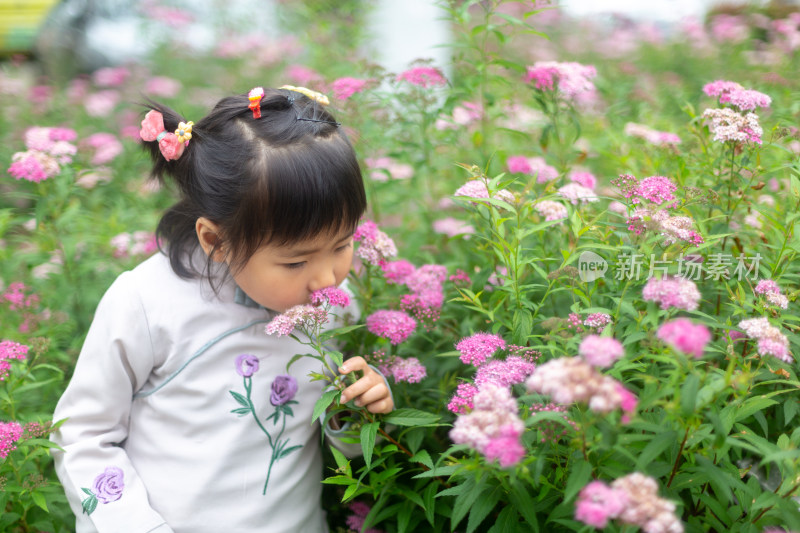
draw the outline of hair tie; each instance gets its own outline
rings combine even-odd
[[[280,89],[284,89],[302,94],[306,96],[310,99],[322,105],[326,106],[330,104],[328,97],[320,92],[314,91],[304,87],[297,87],[289,85],[285,85],[280,87]]]
[[[248,94],[248,98],[250,102],[248,107],[252,110],[254,120],[261,118],[261,111],[260,104],[261,100],[264,96],[264,91],[262,87],[254,87]]]
[[[141,122],[140,137],[147,142],[157,141],[160,152],[167,161],[179,159],[182,155],[192,136],[193,121],[189,121],[188,123],[180,122],[178,128],[174,133],[165,130],[162,114],[155,110],[150,110]]]

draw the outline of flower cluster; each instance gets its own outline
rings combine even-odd
[[[586,361],[579,357],[563,357],[551,360],[537,367],[533,374],[526,381],[527,391],[548,395],[558,404],[568,404],[578,402],[586,403],[593,412],[607,413],[619,408],[627,414],[634,411],[637,398],[614,379],[599,373]]]
[[[599,334],[601,334],[607,325],[611,323],[612,319],[610,315],[606,313],[592,313],[587,316],[583,321],[583,325],[593,329]]]
[[[788,298],[782,293],[781,289],[776,282],[770,279],[761,279],[754,289],[754,293],[758,295],[764,295],[770,304],[783,309],[788,309]]]
[[[333,81],[332,88],[335,98],[342,100],[347,100],[354,94],[359,93],[365,90],[370,80],[364,79],[360,79],[349,77],[343,77]]]
[[[533,358],[516,355],[510,355],[503,360],[497,359],[492,359],[486,362],[479,367],[474,378],[474,382],[478,389],[482,389],[488,384],[509,387],[515,384],[524,382],[527,377],[532,374],[536,367]]]
[[[447,81],[440,71],[436,68],[432,67],[425,67],[421,66],[410,69],[398,74],[397,81],[404,81],[423,88],[440,87],[446,85]]]
[[[149,256],[158,250],[158,243],[155,234],[145,231],[136,231],[131,234],[127,232],[121,233],[111,238],[110,243],[113,248],[113,256],[116,258],[125,258],[133,256]]]
[[[578,184],[590,190],[594,190],[597,185],[597,178],[592,173],[585,171],[577,170],[573,170],[568,173],[567,177],[570,181]]]
[[[614,481],[610,486],[601,481],[592,481],[580,491],[576,504],[575,519],[597,528],[606,528],[610,519],[617,519],[620,523],[639,527],[647,533],[682,533],[685,529],[675,513],[676,505],[658,496],[658,485],[655,479],[638,472],[635,472]]]
[[[327,309],[309,304],[293,306],[285,312],[272,319],[265,327],[265,332],[269,335],[277,334],[279,336],[289,335],[296,329],[300,329],[313,330],[328,322]]]
[[[541,157],[509,156],[506,162],[509,172],[526,174],[537,177],[537,183],[546,183],[559,177],[559,173],[557,169],[547,164],[545,159]]]
[[[665,323],[660,326],[657,331],[657,337],[675,349],[698,358],[702,357],[705,347],[711,339],[711,333],[705,325],[701,324],[695,324],[691,320],[684,318],[679,318]]]
[[[370,173],[370,178],[375,181],[384,182],[389,178],[397,180],[410,179],[414,174],[414,170],[411,165],[399,162],[391,157],[382,156],[380,157],[370,157],[365,159],[365,163],[368,168],[373,169]]]
[[[482,179],[475,179],[464,184],[455,191],[454,196],[464,196],[472,198],[485,199],[490,198],[486,180]],[[514,197],[512,193],[504,189],[503,189],[496,192],[491,198],[504,201],[510,204],[514,204]],[[473,204],[477,204],[477,202],[469,202]]]
[[[395,355],[387,356],[384,350],[376,350],[368,358],[371,363],[376,365],[382,374],[386,376],[392,376],[396,382],[418,383],[427,376],[427,368],[415,357],[402,358]]]
[[[672,307],[691,311],[696,310],[699,306],[701,295],[696,285],[693,281],[680,277],[666,277],[662,279],[650,278],[643,289],[642,294],[645,301],[654,301],[658,303],[661,309],[668,309]]]
[[[486,456],[488,460],[498,460],[501,466],[506,467],[518,463],[526,453],[520,441],[520,437],[524,430],[524,424],[518,415],[517,402],[509,388],[493,384],[487,384],[484,388],[478,391],[473,398],[474,407],[472,411],[457,418],[450,433],[451,440],[457,444],[465,444]]]
[[[678,135],[673,133],[655,130],[645,125],[629,122],[624,126],[624,133],[629,136],[642,139],[651,144],[658,146],[674,146],[681,143],[681,139]]]
[[[766,317],[747,319],[739,322],[738,327],[742,328],[748,337],[757,340],[757,350],[760,355],[771,355],[785,362],[789,363],[793,362],[794,358],[789,349],[789,342],[786,336],[776,327],[771,325]]]
[[[593,366],[601,368],[606,368],[611,366],[617,360],[624,356],[624,349],[621,343],[616,339],[609,337],[602,337],[592,334],[584,338],[580,344],[578,350],[579,355],[587,362]]]
[[[367,516],[371,510],[371,507],[362,502],[355,501],[350,503],[348,508],[353,514],[347,517],[346,522],[347,525],[350,530],[365,533],[383,533],[383,531],[374,528],[364,529],[363,528],[364,523]]]
[[[525,78],[525,82],[532,82],[536,89],[544,91],[558,91],[559,95],[568,100],[572,100],[583,93],[594,93],[595,87],[591,80],[597,76],[596,67],[573,62],[539,61],[528,67]]]
[[[470,102],[466,101],[454,107],[451,115],[438,118],[435,124],[436,129],[440,130],[455,129],[460,129],[481,120],[484,114],[482,106],[479,102]]]
[[[446,218],[435,220],[432,224],[433,230],[437,233],[446,235],[451,238],[462,235],[466,238],[475,233],[475,229],[472,225],[452,217],[444,217]]]
[[[478,367],[484,363],[488,358],[492,357],[497,350],[505,348],[506,344],[502,338],[496,335],[487,333],[480,332],[460,340],[455,346],[456,350],[460,352],[460,358],[463,363],[472,365]]]
[[[706,109],[703,113],[702,117],[710,121],[709,128],[715,141],[741,143],[749,142],[761,144],[763,131],[758,121],[758,116],[753,113],[748,113],[743,115],[730,108],[716,108],[714,109]]]
[[[29,349],[27,345],[20,344],[9,340],[0,341],[0,381],[4,381],[7,376],[8,376],[12,360],[25,360]]]
[[[552,412],[561,414],[569,427],[561,425],[557,422],[550,420],[544,420],[538,423],[540,431],[542,435],[540,442],[544,443],[549,441],[554,444],[568,433],[570,428],[577,431],[577,424],[568,417],[566,406],[553,403],[535,403],[530,406],[531,415],[540,412]]]
[[[19,423],[11,421],[13,422],[0,422],[0,459],[5,459],[11,451],[16,450],[16,442],[22,438],[23,432],[23,428]]]
[[[566,219],[568,215],[567,209],[561,202],[550,200],[543,200],[535,203],[534,208],[540,215],[544,216],[546,221],[550,221]]]
[[[592,189],[586,187],[577,183],[573,182],[560,187],[557,192],[561,196],[568,200],[574,205],[581,203],[597,202],[598,198]]]
[[[325,304],[329,306],[336,306],[344,308],[350,305],[350,295],[345,291],[334,286],[324,288],[315,291],[310,295],[310,300],[312,304],[317,306]]]
[[[658,209],[654,210],[646,207],[636,207],[627,220],[629,230],[638,236],[647,231],[659,234],[664,237],[663,245],[667,246],[679,241],[683,241],[698,246],[704,242],[703,237],[694,230],[694,221],[691,217],[683,216],[673,216],[667,209]]]
[[[764,108],[770,107],[771,103],[771,98],[767,95],[758,91],[746,89],[738,83],[724,80],[717,80],[708,84],[703,87],[703,92],[709,96],[719,96],[719,104],[730,104],[742,111],[755,109],[759,107]]]
[[[12,311],[29,309],[39,304],[39,296],[32,293],[26,294],[28,288],[24,283],[18,282],[14,282],[9,284],[5,292],[0,297],[0,301],[4,301],[9,303],[9,307]]]
[[[372,265],[381,266],[385,264],[388,259],[397,255],[397,250],[393,240],[380,230],[374,222],[370,221],[364,221],[355,231],[353,238],[359,245],[356,251],[356,255],[363,260]]]
[[[91,165],[103,165],[111,161],[123,152],[123,146],[114,134],[102,132],[99,132],[91,135],[82,141],[81,145],[93,151],[92,157],[90,161]]]
[[[380,337],[388,339],[390,343],[396,345],[405,341],[414,331],[417,325],[416,320],[403,311],[389,310],[379,310],[367,317],[366,324],[368,331]]]

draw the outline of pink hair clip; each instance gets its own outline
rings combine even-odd
[[[143,140],[148,142],[157,141],[159,146],[160,151],[166,160],[176,160],[181,157],[191,137],[193,122],[181,123],[175,133],[166,131],[164,126],[163,115],[159,112],[155,110],[150,110],[141,123],[140,136]]]
[[[254,119],[258,119],[261,118],[261,111],[260,104],[261,100],[264,96],[264,91],[262,87],[254,87],[248,94],[248,98],[250,102],[248,107],[252,110]]]

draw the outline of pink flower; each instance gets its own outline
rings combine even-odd
[[[745,88],[737,83],[732,81],[722,80],[717,80],[707,84],[703,88],[704,93],[709,96],[720,96],[728,93],[734,90],[741,90]]]
[[[644,199],[656,204],[660,205],[665,202],[675,200],[674,192],[677,188],[676,184],[668,178],[663,176],[653,176],[642,179],[632,193],[634,197],[632,201],[636,204],[639,198]]]
[[[537,178],[537,183],[542,184],[556,179],[560,176],[558,170],[547,164],[545,158],[537,156],[527,159],[531,169],[529,173]]]
[[[456,273],[447,278],[452,282],[458,287],[466,287],[471,285],[471,280],[468,274],[460,269],[456,269]]]
[[[525,156],[509,156],[506,162],[507,166],[509,172],[514,173],[521,173],[528,174],[532,172],[532,168],[528,160]]]
[[[479,332],[463,339],[454,346],[461,353],[460,358],[463,363],[470,364],[477,367],[483,364],[485,360],[493,356],[497,350],[505,348],[506,344],[502,338],[496,335],[487,333]]]
[[[614,481],[610,486],[615,490],[623,492],[626,497],[626,503],[619,512],[617,518],[622,523],[636,526],[643,529],[647,533],[663,532],[668,533],[683,533],[684,529],[682,524],[675,514],[675,504],[658,496],[658,484],[656,480],[637,471]]]
[[[597,74],[595,67],[590,65],[584,65],[574,62],[539,61],[527,68],[527,73],[525,77],[525,82],[533,82],[535,88],[544,91],[558,91],[561,96],[568,100],[573,100],[583,93],[594,93],[595,87],[591,81]]]
[[[179,81],[172,78],[161,76],[155,76],[148,79],[145,84],[144,91],[146,94],[165,98],[171,98],[177,96],[182,89],[182,85]]]
[[[608,524],[609,519],[617,518],[627,504],[627,494],[623,491],[612,488],[602,481],[592,481],[580,491],[576,504],[575,519],[596,528],[605,528]]]
[[[475,230],[473,226],[455,218],[451,217],[446,217],[446,218],[435,220],[432,225],[435,232],[437,233],[446,235],[451,238],[461,235],[466,237],[467,236],[475,233]]]
[[[737,326],[744,330],[748,337],[752,338],[757,340],[757,350],[760,355],[771,355],[788,363],[792,363],[794,359],[789,349],[789,342],[786,336],[781,333],[780,329],[770,324],[768,318],[764,317],[742,320]]]
[[[0,341],[0,381],[4,381],[8,374],[11,367],[10,360],[25,360],[29,349],[28,346],[24,345],[8,340]]]
[[[107,67],[96,70],[92,75],[92,79],[95,84],[100,87],[118,87],[124,84],[124,83],[130,75],[130,71],[124,67]]]
[[[762,144],[762,138],[763,130],[759,124],[757,115],[753,113],[749,113],[743,115],[729,108],[723,108],[719,109],[706,109],[703,113],[702,117],[710,121],[709,130],[714,136],[714,141],[741,143],[750,142],[758,144]]]
[[[568,215],[567,208],[560,202],[549,200],[538,201],[534,206],[534,208],[540,215],[544,216],[546,221],[566,219]]]
[[[570,201],[571,204],[576,205],[583,203],[597,202],[598,198],[592,189],[583,186],[577,183],[573,182],[560,187],[557,191],[559,195]]]
[[[427,370],[425,366],[420,363],[419,359],[415,357],[402,358],[396,357],[389,368],[390,372],[396,383],[399,382],[418,383],[427,376]]]
[[[706,345],[711,339],[711,333],[705,325],[701,324],[694,324],[691,320],[684,318],[679,318],[662,324],[657,331],[657,337],[674,348],[687,354],[692,355],[696,358],[701,358]]]
[[[737,89],[721,95],[719,99],[719,103],[729,103],[741,110],[752,110],[761,107],[766,108],[770,107],[771,102],[771,98],[767,95],[758,91],[753,90]]]
[[[313,291],[309,299],[313,305],[322,305],[326,303],[330,306],[346,307],[350,305],[350,295],[345,291],[336,287],[332,286]]]
[[[408,179],[414,176],[414,168],[410,165],[401,163],[390,157],[377,157],[375,158],[366,158],[365,163],[368,168],[375,169],[370,175],[371,179],[381,182],[387,181],[387,175],[392,179]]]
[[[312,330],[326,323],[328,319],[326,310],[320,307],[316,307],[310,304],[293,306],[285,312],[272,319],[265,327],[265,332],[269,335],[277,334],[277,336],[289,335],[296,329],[303,329]]]
[[[381,310],[370,315],[366,320],[367,330],[376,335],[389,340],[391,344],[399,344],[404,341],[413,333],[416,328],[417,323],[413,318],[403,311]]]
[[[489,439],[489,441],[485,446],[483,452],[487,460],[492,461],[497,460],[501,467],[505,468],[519,463],[525,455],[526,451],[520,441],[520,436],[522,432],[518,426],[511,424],[500,429],[499,436]]]
[[[596,187],[597,183],[597,179],[592,173],[583,171],[571,171],[567,176],[569,180],[578,184],[588,189],[592,190]]]
[[[481,179],[475,179],[464,184],[455,191],[454,196],[464,196],[472,198],[483,199],[489,198],[488,188],[485,180]],[[513,194],[503,188],[494,194],[493,198],[504,201],[512,205],[515,201]],[[477,204],[477,202],[471,201],[470,204]]]
[[[698,309],[701,296],[694,281],[679,277],[666,277],[663,279],[649,278],[643,290],[642,295],[645,301],[655,301],[659,304],[661,309],[668,309],[672,307],[691,311]]]
[[[309,86],[323,79],[323,77],[317,72],[312,69],[302,65],[295,64],[287,67],[286,72],[287,77],[301,86]]]
[[[475,385],[468,383],[460,383],[457,387],[456,392],[448,404],[447,409],[456,414],[464,414],[470,411],[474,408],[473,398],[478,391],[478,389]]]
[[[11,421],[13,422],[0,422],[0,459],[5,459],[11,451],[16,450],[16,442],[21,439],[23,432],[23,428],[19,423]]]
[[[342,100],[347,100],[354,94],[362,92],[366,88],[368,83],[371,80],[353,78],[351,77],[344,77],[335,80],[332,84],[332,88],[335,98]]]
[[[115,135],[108,133],[101,132],[90,135],[81,143],[95,150],[91,160],[91,165],[103,165],[111,161],[123,152],[123,147]]]
[[[384,277],[389,284],[404,284],[406,279],[415,272],[416,268],[412,263],[404,259],[386,262],[382,267]]]
[[[425,88],[436,87],[440,87],[446,85],[447,81],[439,70],[433,67],[416,67],[400,73],[397,77],[397,81],[405,81],[414,85]]]
[[[380,230],[374,222],[370,221],[364,221],[356,230],[353,237],[355,242],[360,243],[355,254],[360,258],[370,264],[378,266],[382,266],[386,263],[388,259],[397,255],[397,250],[393,240]]]
[[[349,504],[349,509],[354,513],[346,519],[346,525],[352,530],[361,533],[373,533],[383,533],[383,531],[372,528],[363,530],[363,526],[366,518],[372,508],[363,502],[355,501]]]
[[[475,383],[479,389],[490,383],[499,386],[508,387],[515,384],[524,382],[534,371],[536,366],[533,361],[520,356],[511,355],[504,360],[493,359],[479,366],[478,370],[475,377]]]
[[[120,95],[117,91],[111,90],[104,90],[88,95],[84,100],[84,106],[88,114],[93,117],[106,117],[111,113],[118,103],[120,99]]]
[[[624,349],[621,343],[615,339],[608,337],[602,337],[592,334],[583,339],[578,350],[580,356],[584,358],[587,362],[596,367],[605,368],[610,366],[617,360],[624,356]]]
[[[52,157],[46,153],[33,150],[23,152],[18,152],[12,155],[12,163],[6,171],[18,180],[22,179],[37,183],[43,181],[59,174],[60,172],[60,167],[57,161]]]
[[[598,333],[602,333],[606,325],[610,324],[612,321],[611,316],[605,313],[593,313],[588,315],[586,319],[583,321],[583,325],[595,329]]]

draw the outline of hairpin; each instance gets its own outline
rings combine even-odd
[[[167,161],[180,159],[191,137],[193,122],[184,123],[180,122],[177,130],[173,133],[165,130],[162,114],[155,110],[150,110],[141,122],[140,137],[145,141],[150,142],[154,141],[158,142],[160,152]]]
[[[254,87],[248,94],[248,98],[250,102],[248,107],[252,110],[254,120],[261,118],[261,111],[260,104],[261,100],[264,96],[264,91],[262,87]]]
[[[303,118],[298,116],[295,120],[301,121],[305,121],[322,123],[326,123],[337,126],[337,127],[341,125],[339,122],[328,120],[321,119],[307,118]]]
[[[322,105],[329,105],[330,102],[327,96],[323,94],[309,89],[304,87],[297,87],[289,85],[285,85],[280,87],[280,89],[284,89],[302,94],[306,96],[310,99]]]

